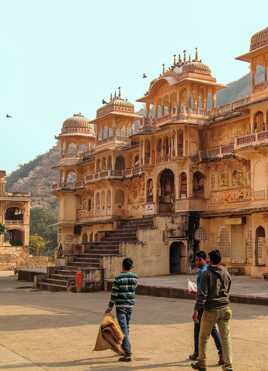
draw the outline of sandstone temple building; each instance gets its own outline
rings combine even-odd
[[[0,225],[4,227],[1,234],[0,230],[0,270],[13,269],[21,262],[23,262],[28,255],[29,238],[30,202],[30,194],[26,193],[16,192],[11,193],[6,191],[6,182],[5,178],[6,174],[4,170],[0,170]]]
[[[187,58],[185,51],[180,57],[174,56],[174,63],[149,84],[147,92],[138,101],[144,103],[145,113],[136,112],[133,104],[123,97],[120,89],[97,110],[95,119],[90,120],[78,113],[64,121],[61,132],[57,137],[61,147],[61,159],[57,166],[59,173],[59,183],[53,185],[53,192],[59,199],[58,237],[65,255],[72,254],[71,268],[87,266],[105,268],[107,277],[111,277],[119,270],[122,256],[131,256],[135,261],[135,269],[142,276],[189,272],[194,252],[200,249],[209,250],[216,247],[220,249],[231,272],[261,277],[268,269],[268,251],[267,247],[268,223],[268,28],[252,36],[249,51],[236,59],[249,64],[251,75],[251,90],[249,96],[221,107],[217,107],[217,91],[225,86],[217,82],[209,67],[200,60],[197,49],[194,59]]]

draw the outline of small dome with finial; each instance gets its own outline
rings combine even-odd
[[[95,133],[94,126],[90,123],[89,119],[80,113],[77,113],[72,116],[64,121],[62,126],[61,135],[76,135],[74,134],[82,135],[80,134],[87,135],[95,135]]]

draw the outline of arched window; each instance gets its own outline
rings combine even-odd
[[[108,156],[108,160],[107,167],[108,170],[112,170],[112,157],[110,156]]]
[[[109,189],[107,192],[107,202],[106,200],[107,204],[107,209],[110,209],[111,207],[111,192]]]
[[[125,168],[125,162],[124,157],[120,155],[121,156],[117,156],[116,159],[115,166],[115,170],[124,170]]]
[[[100,194],[98,191],[96,194],[96,209],[99,210],[100,208]]]
[[[178,130],[177,135],[177,140],[178,152],[178,156],[181,157],[183,156],[183,132],[182,130]]]
[[[108,136],[108,128],[106,127],[104,127],[103,132],[103,139],[106,139]]]
[[[83,244],[88,243],[88,237],[86,232],[84,232],[82,236],[82,242]]]
[[[96,172],[99,172],[100,171],[100,167],[101,161],[99,158],[96,163]]]
[[[265,129],[264,116],[262,111],[259,111],[255,113],[254,118],[254,132],[258,132],[266,130]]]
[[[146,140],[145,145],[145,164],[149,164],[150,162],[150,150],[151,152],[150,141],[148,140]]]
[[[108,131],[108,136],[111,137],[113,136],[113,128],[109,128]]]
[[[162,139],[160,138],[157,142],[157,160],[160,161],[162,160]]]
[[[88,145],[86,144],[80,144],[78,149],[78,153],[84,153],[88,151],[89,149]]]
[[[187,176],[185,172],[184,172],[180,174],[179,179],[179,195],[180,199],[186,199],[187,197]]]
[[[77,180],[77,176],[75,172],[74,171],[70,171],[67,173],[66,180],[66,184],[69,185],[67,184],[71,185],[75,184]]]
[[[104,210],[105,208],[105,193],[104,189],[101,193],[101,209]]]
[[[13,207],[9,207],[11,208],[7,208],[5,214],[5,220],[16,221],[22,221],[23,219],[23,210],[19,209],[21,208]]]
[[[92,200],[90,197],[88,200],[88,206],[87,204],[88,208],[88,211],[91,211],[92,209]]]
[[[260,266],[265,265],[265,229],[261,226],[259,226],[256,230],[255,249],[255,264],[256,266]]]
[[[153,202],[153,181],[151,178],[147,180],[146,193],[146,200],[148,203]]]
[[[102,170],[106,170],[107,167],[106,162],[106,158],[102,158]]]
[[[204,175],[200,172],[198,171],[194,173],[193,178],[193,197],[197,198],[201,198],[204,197]]]
[[[73,143],[69,143],[67,146],[67,150],[66,152],[68,156],[76,156],[77,154],[77,145]]]
[[[122,190],[117,190],[115,194],[115,203],[118,208],[121,208],[124,204],[124,191]]]

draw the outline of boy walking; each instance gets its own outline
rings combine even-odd
[[[198,344],[199,340],[200,328],[200,324],[203,313],[203,309],[197,309],[197,305],[196,303],[193,315],[194,327],[194,353],[188,357],[192,360],[197,360],[199,352]],[[207,258],[207,254],[203,251],[198,251],[195,256],[195,264],[198,269],[197,276],[197,293],[200,288],[202,274],[208,269]],[[219,360],[218,365],[222,365],[224,362],[223,360],[221,340],[218,332],[216,326],[213,326],[211,333],[211,337],[212,336],[219,354]]]
[[[198,360],[196,363],[192,363],[192,368],[201,371],[206,371],[206,357],[207,345],[212,329],[217,323],[222,341],[224,363],[223,367],[223,371],[233,371],[232,364],[232,355],[230,333],[230,321],[232,314],[229,304],[230,302],[229,295],[231,284],[231,278],[228,272],[221,264],[221,255],[219,250],[214,250],[209,253],[210,264],[207,270],[201,275],[200,289],[198,290],[197,297],[196,310],[204,309],[201,321],[201,325],[199,339],[199,351]]]
[[[116,309],[116,316],[122,331],[125,336],[122,345],[124,351],[124,355],[118,361],[125,362],[130,362],[132,353],[131,352],[131,346],[129,338],[129,325],[131,318],[133,306],[135,305],[135,293],[137,286],[137,275],[133,272],[130,271],[133,269],[133,261],[129,258],[125,258],[122,263],[122,271],[115,279],[112,286],[111,298],[107,309],[105,313],[110,313],[115,305]]]

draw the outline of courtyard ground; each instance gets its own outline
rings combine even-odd
[[[51,370],[66,370],[125,371],[160,370],[158,371],[190,370],[187,358],[192,349],[192,332],[193,326],[191,320],[193,301],[189,300],[161,298],[138,296],[131,329],[131,333],[134,355],[134,361],[130,364],[119,364],[116,357],[110,351],[100,352],[92,352],[98,330],[98,326],[109,298],[109,293],[99,293],[79,294],[62,292],[58,293],[31,290],[26,283],[16,281],[14,277],[2,276],[0,280],[0,370],[19,370],[28,371]],[[232,304],[234,318],[232,322],[232,331],[235,371],[268,371],[268,307],[259,305]],[[210,370],[220,370],[216,365],[216,352],[214,346],[210,340],[208,364]]]

